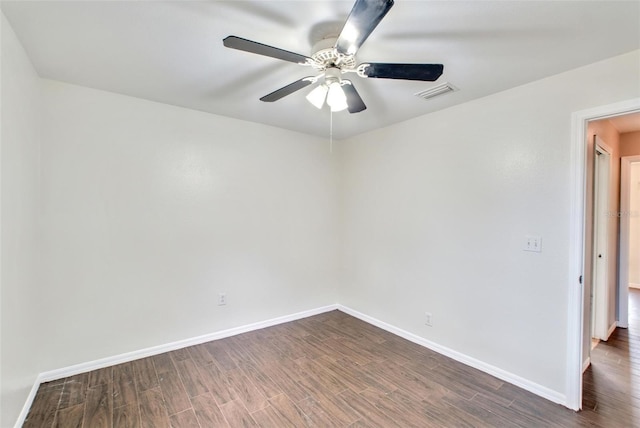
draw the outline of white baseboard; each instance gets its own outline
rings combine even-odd
[[[338,305],[339,310],[366,322],[411,341],[471,367],[475,368],[502,380],[524,389],[544,398],[561,405],[567,406],[567,400],[565,395],[541,385],[499,368],[428,340],[369,316],[342,305]]]
[[[566,396],[560,393],[514,374],[433,342],[342,305],[335,304],[293,314],[191,338],[173,342],[96,360],[46,372],[40,373],[37,378],[14,427],[18,428],[23,425],[37,391],[41,383],[59,379],[94,370],[143,358],[191,346],[236,335],[328,312],[336,309],[420,345],[467,365],[482,371],[558,404],[566,406]]]
[[[20,428],[23,426],[29,411],[34,400],[38,389],[41,383],[38,376],[28,395],[26,400],[15,424],[13,428]]]
[[[591,356],[587,357],[587,358],[583,364],[582,371],[584,373],[590,365],[591,363],[590,357]]]
[[[195,337],[113,356],[40,373],[35,382],[16,423],[15,427],[19,428],[23,425],[39,386],[42,383],[60,379],[106,367],[123,363],[183,348],[244,333],[316,315],[338,309],[338,305],[334,304],[318,308],[237,327]]]
[[[609,328],[607,334],[607,341],[613,332],[614,332],[618,325],[618,323],[614,321],[614,322]]]
[[[640,289],[640,284],[634,283],[629,283],[629,288]]]

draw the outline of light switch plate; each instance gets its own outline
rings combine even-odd
[[[539,252],[541,252],[541,237],[537,236],[526,236],[525,239],[525,244],[524,251]]]

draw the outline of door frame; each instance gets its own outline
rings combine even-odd
[[[582,406],[582,370],[583,320],[584,287],[582,281],[584,274],[584,254],[586,171],[586,141],[587,125],[589,121],[607,118],[640,111],[640,97],[620,102],[572,113],[572,138],[570,158],[570,198],[569,263],[568,276],[567,339],[566,402],[566,406],[574,410],[580,410]]]
[[[620,229],[619,252],[619,268],[618,291],[619,295],[618,308],[618,325],[624,328],[628,328],[628,309],[629,283],[628,279],[629,269],[629,248],[630,210],[630,175],[631,165],[635,163],[640,163],[640,155],[621,157],[620,209]]]

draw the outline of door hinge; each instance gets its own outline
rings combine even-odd
[[[579,284],[582,284],[583,282],[583,277],[584,276],[580,275],[579,280]]]

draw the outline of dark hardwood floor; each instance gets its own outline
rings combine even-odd
[[[609,342],[602,343],[593,351],[593,365],[585,373],[585,410],[577,413],[337,311],[66,378],[41,385],[24,427],[224,427],[255,426],[278,427],[451,427],[628,427],[640,425],[640,385],[638,352],[640,348],[640,292],[633,292],[637,302],[632,308],[633,328],[617,331]]]
[[[591,419],[604,426],[617,427],[625,427],[640,426],[640,289],[629,289],[629,329],[617,328],[607,342],[600,342],[591,353],[591,366],[584,372],[583,401],[583,413],[589,414]]]

